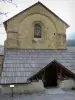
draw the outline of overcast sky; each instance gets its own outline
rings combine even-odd
[[[55,13],[66,22],[70,25],[70,28],[67,29],[66,32],[68,35],[72,33],[73,32],[75,32],[75,24],[74,26],[75,22],[75,0],[39,0],[40,1]],[[14,15],[18,13],[24,9],[30,6],[38,1],[38,0],[13,0],[13,3],[18,5],[17,6],[17,8],[15,5],[8,3],[4,3],[0,2],[0,11],[3,12],[8,12],[7,16],[3,16],[5,15],[1,16],[0,14],[0,22],[2,22],[6,20]],[[1,24],[0,31],[0,44],[4,44],[4,40],[6,39],[6,33],[3,26]]]

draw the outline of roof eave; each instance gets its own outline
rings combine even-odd
[[[46,66],[35,74],[31,76],[28,80],[30,80],[36,76],[46,68],[50,66],[53,62],[55,62],[61,66],[62,67],[66,69],[68,70],[66,71],[69,71],[74,77],[75,80],[75,74],[68,69],[64,67],[66,66],[64,66],[57,61],[58,60],[54,60],[51,62]]]

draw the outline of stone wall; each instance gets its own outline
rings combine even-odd
[[[0,55],[0,74],[2,72],[2,68],[3,62],[3,55]]]
[[[38,5],[32,7],[32,8],[21,13],[14,17],[5,24],[7,33],[7,39],[5,45],[6,48],[13,48],[28,49],[66,49],[66,25],[60,20],[46,9],[42,6],[40,4],[36,4]],[[34,37],[34,23],[36,22],[40,22],[42,26],[42,38],[36,39]]]
[[[31,93],[35,92],[44,91],[45,89],[41,80],[38,82],[34,82],[27,84],[18,84],[14,85],[13,92],[16,93]],[[3,94],[6,93],[12,93],[12,88],[11,90],[10,85],[3,85],[1,88],[1,90]]]
[[[75,81],[72,79],[66,79],[68,80],[64,80],[59,83],[59,87],[65,89],[70,89],[75,88]]]

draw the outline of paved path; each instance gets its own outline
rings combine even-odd
[[[46,90],[46,94],[64,94],[66,92],[60,88],[51,88]]]
[[[71,91],[65,91],[65,93],[55,94],[57,93],[53,94],[50,94],[46,92],[42,93],[38,93],[26,95],[22,94],[23,95],[14,95],[13,99],[10,95],[6,95],[0,96],[0,100],[75,100],[75,92]],[[52,91],[54,90],[50,90],[50,92]],[[58,92],[58,89],[57,90]],[[61,90],[60,89],[60,91],[61,91]]]

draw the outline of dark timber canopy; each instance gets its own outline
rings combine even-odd
[[[74,74],[69,70],[62,65],[58,62],[57,61],[53,61],[50,63],[45,67],[33,76],[29,79],[31,80],[35,80],[40,79],[43,81],[45,87],[56,86],[57,86],[58,82],[56,81],[61,80],[63,80],[69,78],[75,78],[75,74]]]

